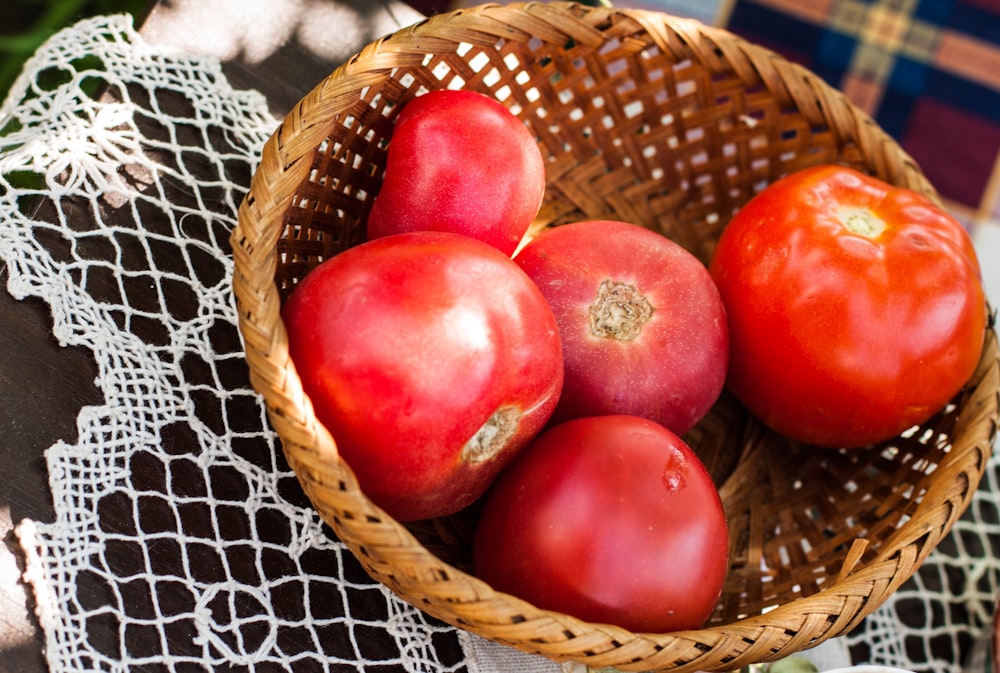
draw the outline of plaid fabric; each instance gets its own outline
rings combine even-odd
[[[725,26],[731,31],[802,64],[845,93],[857,105],[866,111],[913,156],[943,197],[970,210],[975,220],[1000,216],[1000,0],[735,0]]]

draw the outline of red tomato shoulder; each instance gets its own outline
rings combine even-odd
[[[841,166],[824,166],[792,174],[767,187],[736,214],[720,238],[710,268],[726,306],[730,329],[729,389],[765,424],[797,440],[830,447],[854,447],[886,440],[925,420],[941,409],[970,378],[979,360],[985,333],[986,307],[977,258],[969,236],[956,220],[924,197]]]

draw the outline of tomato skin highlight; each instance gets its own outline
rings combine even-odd
[[[678,244],[657,233],[634,224],[607,220],[594,220],[566,224],[544,231],[521,249],[514,258],[545,294],[560,326],[565,362],[565,383],[552,422],[597,415],[637,415],[654,420],[680,435],[686,432],[710,410],[724,387],[729,354],[728,329],[724,306],[714,282],[704,265]],[[602,309],[608,309],[600,324],[595,316]],[[619,293],[611,302],[607,294]],[[642,327],[622,329],[635,323]]]
[[[422,230],[446,231],[478,238],[511,256],[541,207],[546,183],[544,159],[534,137],[522,121],[496,100],[471,90],[434,90],[417,97],[405,104],[397,117],[389,142],[384,180],[367,219],[367,239],[373,239],[397,233]]]
[[[709,267],[726,305],[730,327],[731,355],[727,386],[751,412],[772,429],[802,442],[833,448],[860,447],[889,439],[936,414],[968,381],[978,363],[984,341],[987,313],[977,257],[970,238],[960,223],[917,192],[897,188],[843,166],[822,166],[792,174],[770,185],[742,208],[723,232]]]
[[[547,429],[503,472],[485,498],[473,541],[473,572],[497,590],[518,596],[541,608],[562,612],[587,621],[614,624],[636,632],[665,632],[702,627],[717,604],[728,568],[728,532],[721,500],[704,466],[677,435],[650,420],[632,416],[604,416],[571,420]]]
[[[303,278],[286,301],[281,313],[289,336],[289,352],[321,423],[331,432],[341,455],[354,471],[365,494],[400,522],[452,514],[478,498],[499,472],[546,423],[556,403],[562,380],[561,347],[554,318],[537,288],[510,259],[490,245],[459,235],[437,232],[417,232],[392,236],[361,244],[323,262]],[[498,453],[477,454],[466,448],[473,436]],[[500,425],[487,426],[491,418]]]

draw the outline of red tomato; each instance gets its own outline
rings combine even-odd
[[[497,590],[516,595],[541,608],[562,612],[587,621],[614,624],[636,632],[664,632],[702,627],[717,604],[728,568],[728,531],[720,497],[704,466],[680,437],[650,420],[632,416],[601,416],[568,421],[544,431],[498,479],[485,498],[473,541],[474,572]]]
[[[411,100],[400,111],[389,142],[384,181],[368,216],[367,237],[372,239],[396,233],[421,230],[451,231],[483,240],[509,255],[514,252],[540,208],[545,189],[545,165],[535,139],[523,123],[499,102],[477,92],[465,90],[435,90]]]
[[[825,166],[793,174],[769,186],[737,213],[720,238],[710,268],[727,307],[731,342],[728,387],[763,423],[796,440],[828,447],[858,447],[891,438],[935,414],[961,389],[976,368],[985,335],[986,307],[976,256],[969,236],[958,222],[923,197],[843,167]]]
[[[514,259],[542,290],[553,309],[562,335],[565,364],[565,384],[553,420],[612,414],[639,415],[656,421],[682,435],[710,410],[724,386],[728,355],[728,336],[726,318],[721,298],[705,266],[686,250],[663,236],[634,224],[612,221],[588,221],[564,225],[545,231],[520,250]]]
[[[562,381],[561,349],[555,320],[540,292],[510,259],[486,244],[455,234],[416,231],[361,244],[325,261],[303,278],[285,303],[282,314],[288,333],[290,354],[320,421],[328,428],[367,496],[401,522],[454,513],[479,497],[500,470],[547,421],[555,405]]]

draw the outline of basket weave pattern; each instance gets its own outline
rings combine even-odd
[[[821,163],[842,163],[937,198],[918,166],[862,112],[808,71],[721,30],[660,13],[559,3],[487,5],[430,18],[367,46],[307,94],[266,145],[232,238],[236,266],[234,285],[253,386],[262,394],[288,459],[314,506],[373,577],[425,611],[460,628],[548,657],[628,670],[723,671],[783,657],[851,629],[908,579],[966,508],[985,468],[997,426],[1000,382],[996,336],[990,327],[979,369],[953,404],[915,431],[871,450],[812,452],[762,428],[726,395],[686,438],[713,471],[731,524],[731,567],[721,603],[704,629],[670,634],[637,634],[552,613],[496,591],[467,573],[471,514],[406,527],[389,518],[363,495],[349,467],[338,459],[335,439],[318,423],[291,361],[279,313],[282,300],[299,279],[321,261],[364,239],[364,219],[379,188],[393,116],[406,101],[429,89],[461,86],[491,94],[520,116],[537,136],[547,163],[548,192],[536,228],[589,218],[619,219],[646,226],[678,241],[706,263],[729,216],[764,186],[790,171]]]

